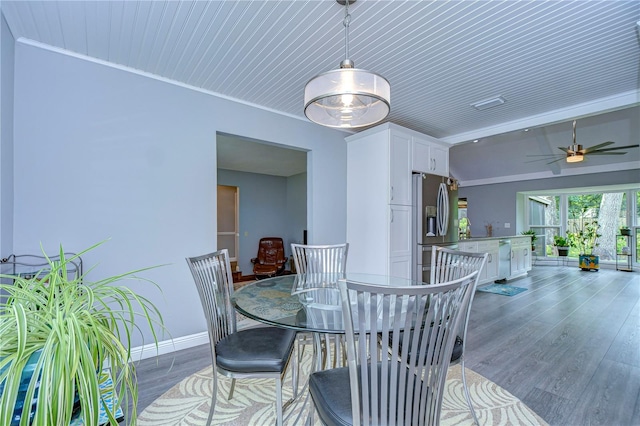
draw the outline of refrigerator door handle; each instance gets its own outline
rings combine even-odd
[[[437,204],[437,209],[438,213],[437,218],[438,235],[443,236],[447,234],[448,228],[449,205],[448,192],[447,187],[445,183],[440,183],[438,191]]]

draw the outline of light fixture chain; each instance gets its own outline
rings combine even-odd
[[[345,60],[349,60],[349,28],[351,17],[351,16],[348,11],[349,4],[349,0],[346,0],[345,5],[345,14],[343,22],[343,24],[345,28]]]

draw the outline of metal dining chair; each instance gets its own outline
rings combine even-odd
[[[349,243],[330,245],[304,245],[292,243],[291,248],[297,274],[320,273],[344,273],[346,270],[346,265]]]
[[[236,316],[231,301],[233,293],[232,273],[227,248],[212,253],[196,257],[186,258],[198,291],[207,322],[213,366],[213,385],[211,405],[207,425],[211,424],[216,402],[218,385],[217,372],[232,379],[228,399],[232,399],[236,378],[273,378],[276,382],[276,407],[277,425],[282,426],[283,420],[282,382],[289,362],[293,358],[292,373],[292,382],[294,398],[297,392],[297,378],[296,357],[292,356],[296,334],[293,330],[274,327],[258,327],[238,331],[236,325]]]
[[[362,425],[438,425],[446,376],[458,327],[463,318],[477,272],[445,283],[425,286],[391,287],[374,285],[347,280],[339,280],[343,309],[348,366],[311,373],[309,381],[309,389],[317,413],[324,424]],[[381,350],[378,344],[378,336],[391,343],[391,350]]]
[[[468,304],[464,309],[464,315],[457,334],[451,361],[452,364],[461,364],[461,373],[465,398],[475,423],[480,426],[480,424],[474,409],[466,379],[464,354],[465,350],[467,331],[471,307],[482,269],[485,267],[488,257],[488,253],[477,253],[454,250],[443,247],[434,247],[432,254],[430,276],[430,283],[435,284],[452,280],[465,276],[472,272],[477,271],[478,273],[472,287],[472,295],[469,300]]]
[[[297,274],[303,274],[310,277],[326,274],[337,274],[341,276],[345,274],[349,243],[329,245],[306,245],[291,243],[291,249]],[[340,336],[326,334],[322,335],[314,334],[315,343],[322,355],[318,363],[324,366],[330,364],[336,366],[346,358],[341,352]],[[330,306],[340,302],[323,300],[324,292],[315,292],[311,289],[306,292],[306,296],[312,299],[314,303],[307,306],[306,312],[318,314],[313,316],[316,320],[318,315],[327,315],[332,310]],[[313,344],[310,334],[301,332],[298,336],[298,350],[299,364],[304,353],[304,347],[309,344]],[[333,356],[331,356],[331,348],[333,348]],[[338,305],[338,315],[340,310]],[[319,340],[323,341],[322,345]]]

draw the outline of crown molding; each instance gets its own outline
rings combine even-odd
[[[600,173],[628,170],[640,170],[639,162],[628,162],[598,166],[588,166],[576,168],[562,169],[560,174],[554,174],[550,171],[497,177],[463,181],[459,181],[459,187],[467,187],[484,185],[508,183],[518,181],[534,180],[554,178],[581,175],[587,174]]]

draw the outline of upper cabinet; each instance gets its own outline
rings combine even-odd
[[[395,131],[390,131],[389,156],[390,177],[389,188],[389,204],[398,205],[412,205],[411,198],[412,194],[411,179],[411,137],[401,132]]]
[[[449,177],[449,154],[448,147],[431,140],[426,135],[421,137],[417,136],[412,136],[412,167],[413,171]]]

